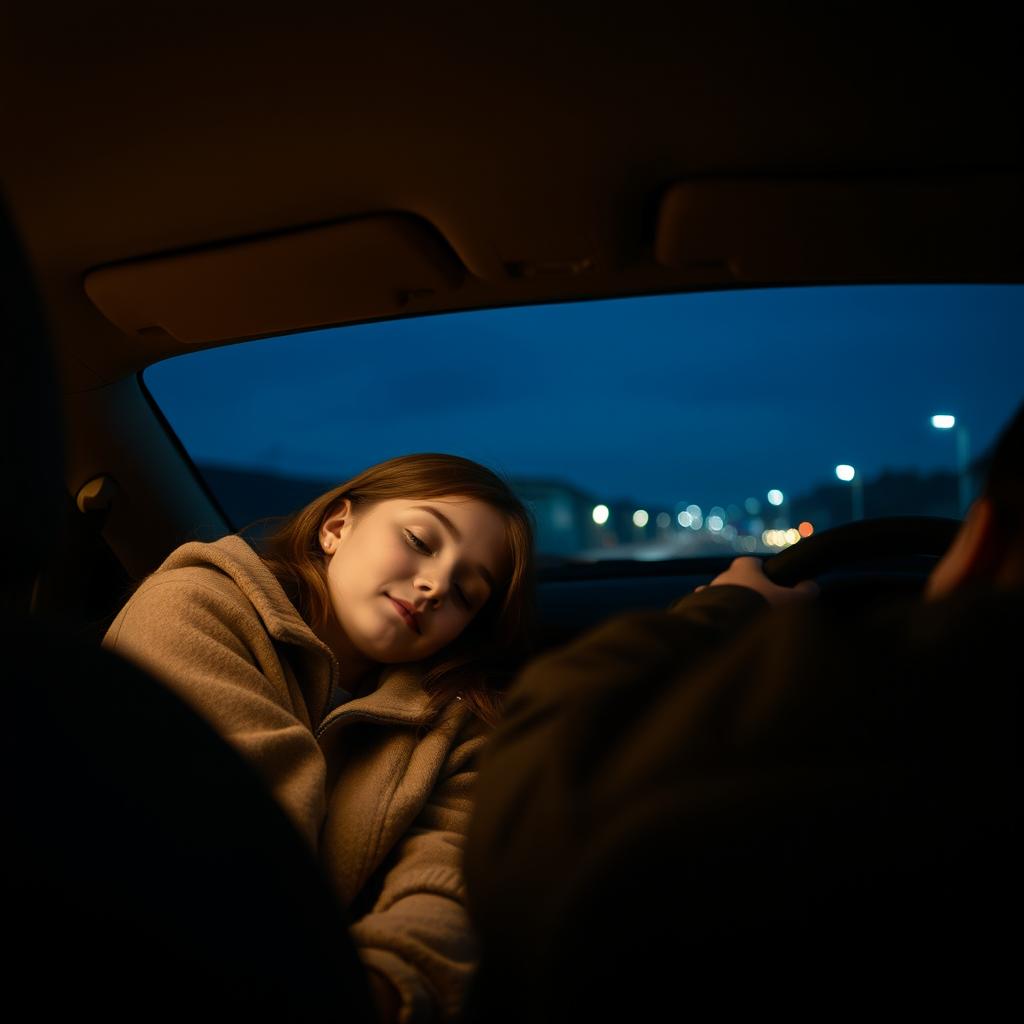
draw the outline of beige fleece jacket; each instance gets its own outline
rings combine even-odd
[[[187,701],[254,766],[319,857],[327,875],[353,919],[351,932],[365,965],[383,974],[402,995],[402,1022],[455,1018],[476,959],[476,943],[464,906],[462,850],[469,819],[477,753],[484,742],[484,727],[458,699],[433,720],[427,716],[428,699],[412,666],[390,666],[382,671],[377,690],[353,701],[336,685],[340,668],[331,650],[315,636],[251,546],[234,534],[211,544],[193,542],[180,547],[139,587],[111,625],[102,645],[143,667]]]

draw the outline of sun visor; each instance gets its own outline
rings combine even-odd
[[[772,283],[925,280],[1018,280],[1024,270],[1024,219],[1021,178],[1007,175],[981,175],[968,177],[841,180],[706,180],[677,183],[666,192],[658,215],[655,250],[657,262],[702,280]]]
[[[388,316],[406,311],[411,302],[460,287],[466,271],[443,238],[429,223],[412,215],[386,214],[257,239],[103,267],[86,275],[85,292],[105,317],[129,335],[165,332],[185,345],[215,342]]]

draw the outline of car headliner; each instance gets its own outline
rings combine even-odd
[[[5,16],[2,83],[5,92],[3,190],[36,271],[56,345],[71,439],[68,473],[71,490],[118,463],[115,440],[141,406],[122,382],[147,364],[188,349],[307,326],[298,316],[319,261],[334,257],[362,292],[391,297],[369,306],[340,300],[317,315],[332,322],[570,298],[799,281],[1022,280],[1020,173],[1024,165],[1014,28],[972,11],[972,23],[872,18],[860,4],[802,15],[732,4],[725,14],[673,5],[630,5],[626,12],[579,4],[523,5],[496,18],[488,5],[387,5],[385,12],[333,4],[323,10],[162,1],[145,5],[105,2],[53,12],[25,5]],[[205,320],[222,288],[196,304],[193,334],[162,323],[160,308],[185,310],[212,257],[223,282],[277,238],[284,246],[235,297],[238,303],[272,281],[285,309],[262,330],[249,319],[215,329]],[[849,209],[873,208],[872,231],[849,234],[850,214],[833,223],[835,239],[812,256],[844,253],[841,261],[800,259],[815,209],[800,206],[799,195],[840,184]],[[886,224],[907,195],[933,194],[893,236],[899,244],[924,223],[939,222],[945,251],[939,263],[885,262]],[[197,484],[158,459],[152,486],[190,491],[182,506],[155,514],[180,520],[194,514]],[[746,264],[720,251],[707,260],[686,248],[695,234],[706,240],[725,235],[748,247]],[[364,233],[321,250],[305,244],[321,227],[357,224]],[[388,269],[408,256],[435,284],[409,289]],[[168,545],[167,533],[136,564],[141,569]],[[124,463],[120,484],[142,471]],[[363,260],[379,239],[379,260]]]

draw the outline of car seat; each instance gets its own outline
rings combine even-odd
[[[31,1017],[95,1014],[106,1020],[168,1019],[207,1013],[233,1019],[372,1021],[365,977],[348,934],[348,922],[311,852],[251,767],[182,702],[139,669],[29,612],[33,582],[43,569],[65,495],[62,470],[62,428],[48,339],[27,261],[5,207],[1,203],[3,378],[7,388],[5,462],[9,496],[3,514],[6,555],[3,630],[9,697],[3,743],[9,806],[5,907],[8,942],[8,1005]]]

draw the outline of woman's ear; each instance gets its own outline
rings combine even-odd
[[[342,532],[351,521],[352,510],[350,500],[345,498],[322,520],[319,531],[319,540],[321,548],[326,554],[333,554],[341,540]]]
[[[996,556],[996,543],[992,506],[989,498],[981,497],[972,505],[951,546],[929,577],[925,592],[926,600],[942,597],[975,578],[994,574],[998,568]]]

